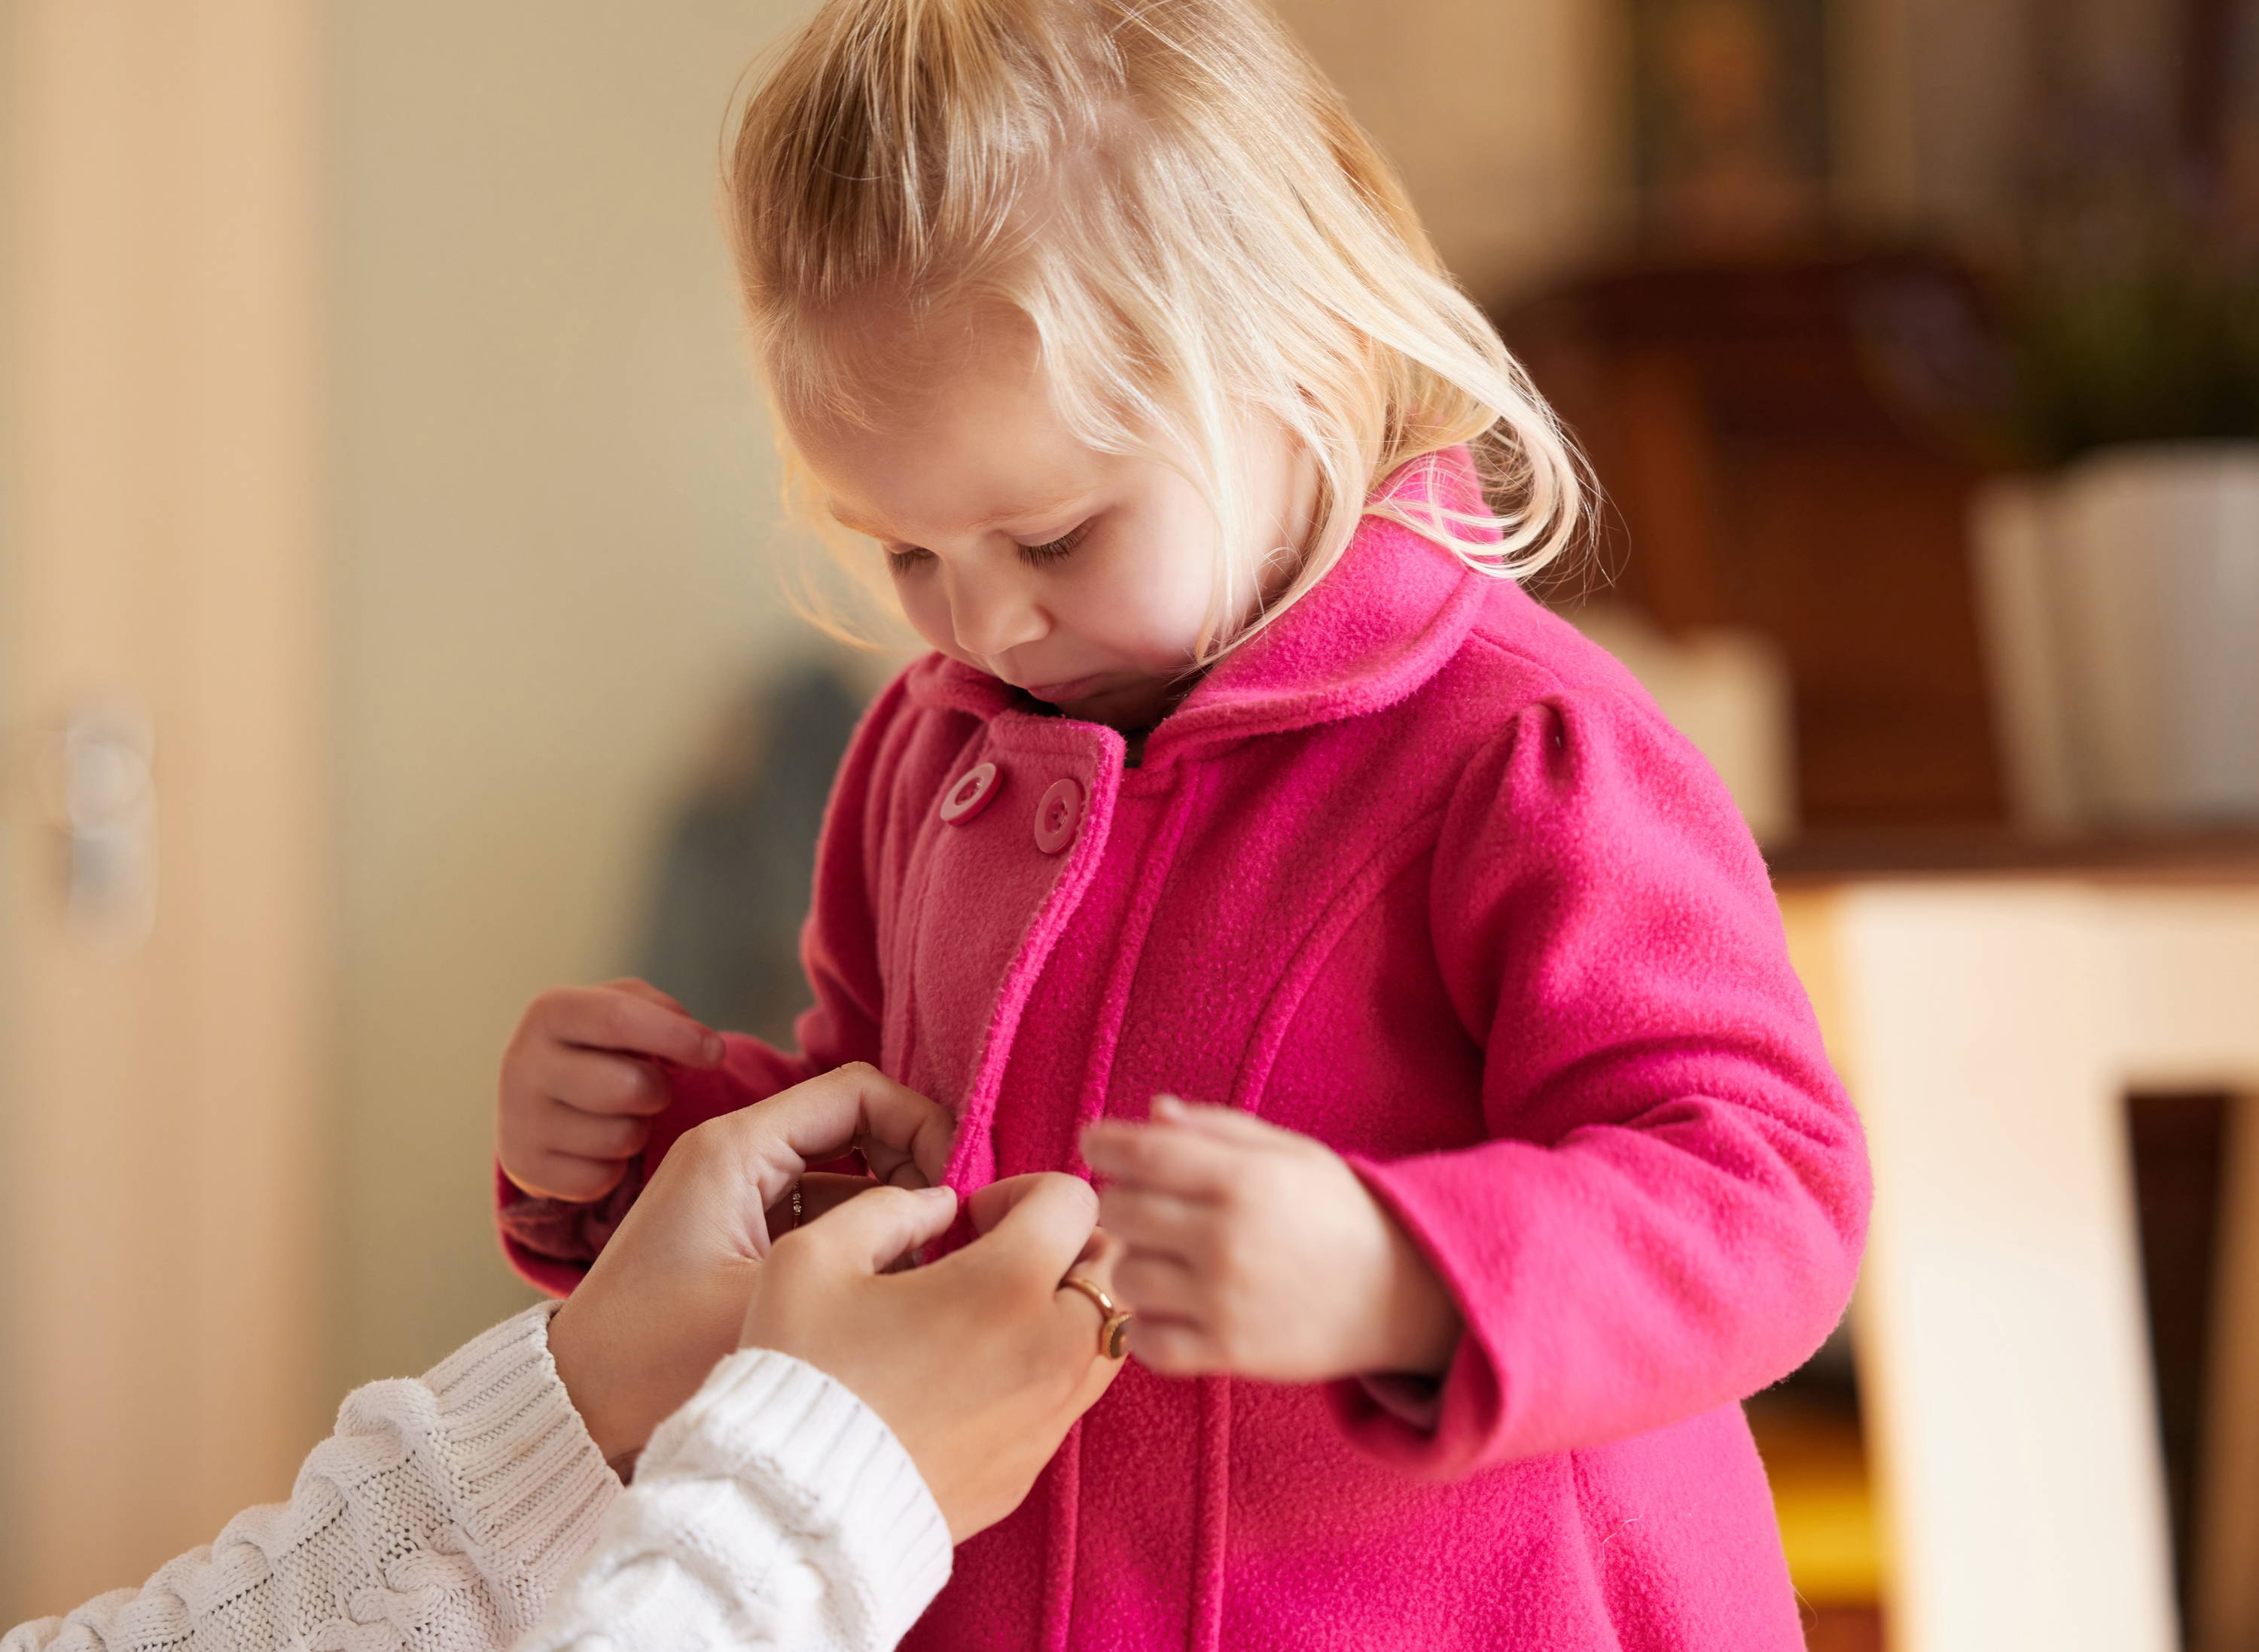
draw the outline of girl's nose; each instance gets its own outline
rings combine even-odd
[[[1015,648],[1038,640],[1048,632],[1048,623],[1032,596],[1008,577],[983,579],[953,580],[950,596],[951,627],[959,648],[978,659],[999,660]]]

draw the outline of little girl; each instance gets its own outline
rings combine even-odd
[[[1737,1401],[1797,1366],[1837,1320],[1856,1271],[1870,1191],[1861,1136],[1791,968],[1763,862],[1717,778],[1619,665],[1531,601],[1517,581],[1573,543],[1582,495],[1564,441],[1482,315],[1447,278],[1387,166],[1257,0],[830,0],[787,47],[745,111],[729,175],[741,280],[796,496],[878,544],[859,552],[933,649],[884,690],[860,725],[830,801],[803,952],[815,996],[794,1054],[704,1029],[640,982],[544,996],[505,1063],[500,1154],[505,1235],[526,1275],[561,1292],[681,1131],[843,1062],[868,1061],[954,1112],[953,1186],[1045,1168],[1096,1174],[1134,1321],[1131,1363],[1015,1516],[959,1549],[953,1580],[904,1644],[916,1648],[1794,1648],[1803,1644],[1762,1470]]]

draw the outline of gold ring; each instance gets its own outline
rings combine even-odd
[[[1126,1351],[1126,1335],[1134,1314],[1118,1308],[1107,1292],[1094,1282],[1080,1276],[1070,1275],[1061,1281],[1060,1289],[1074,1289],[1087,1297],[1098,1309],[1103,1318],[1099,1332],[1099,1350],[1102,1356],[1116,1360],[1122,1358]]]
[[[796,1180],[790,1190],[790,1207],[793,1229],[796,1230],[802,1223],[803,1213],[802,1184]]]

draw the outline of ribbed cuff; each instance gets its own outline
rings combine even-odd
[[[518,1614],[514,1628],[525,1629],[538,1619],[559,1583],[583,1556],[621,1486],[586,1429],[554,1368],[548,1347],[549,1320],[562,1304],[548,1300],[505,1321],[439,1363],[423,1379],[438,1406],[437,1428],[448,1442],[442,1454],[455,1478],[463,1530],[480,1546],[488,1576],[509,1592]]]
[[[835,1548],[841,1609],[863,1620],[852,1626],[859,1643],[891,1647],[910,1627],[950,1577],[953,1553],[945,1518],[907,1451],[881,1419],[843,1384],[803,1362],[775,1350],[747,1349],[723,1359],[695,1397],[656,1431],[638,1466],[638,1478],[723,1470],[751,1484],[801,1532]]]

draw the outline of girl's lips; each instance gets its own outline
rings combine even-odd
[[[1050,683],[1023,686],[1023,691],[1036,698],[1054,704],[1087,697],[1103,683],[1104,679],[1099,675]]]

